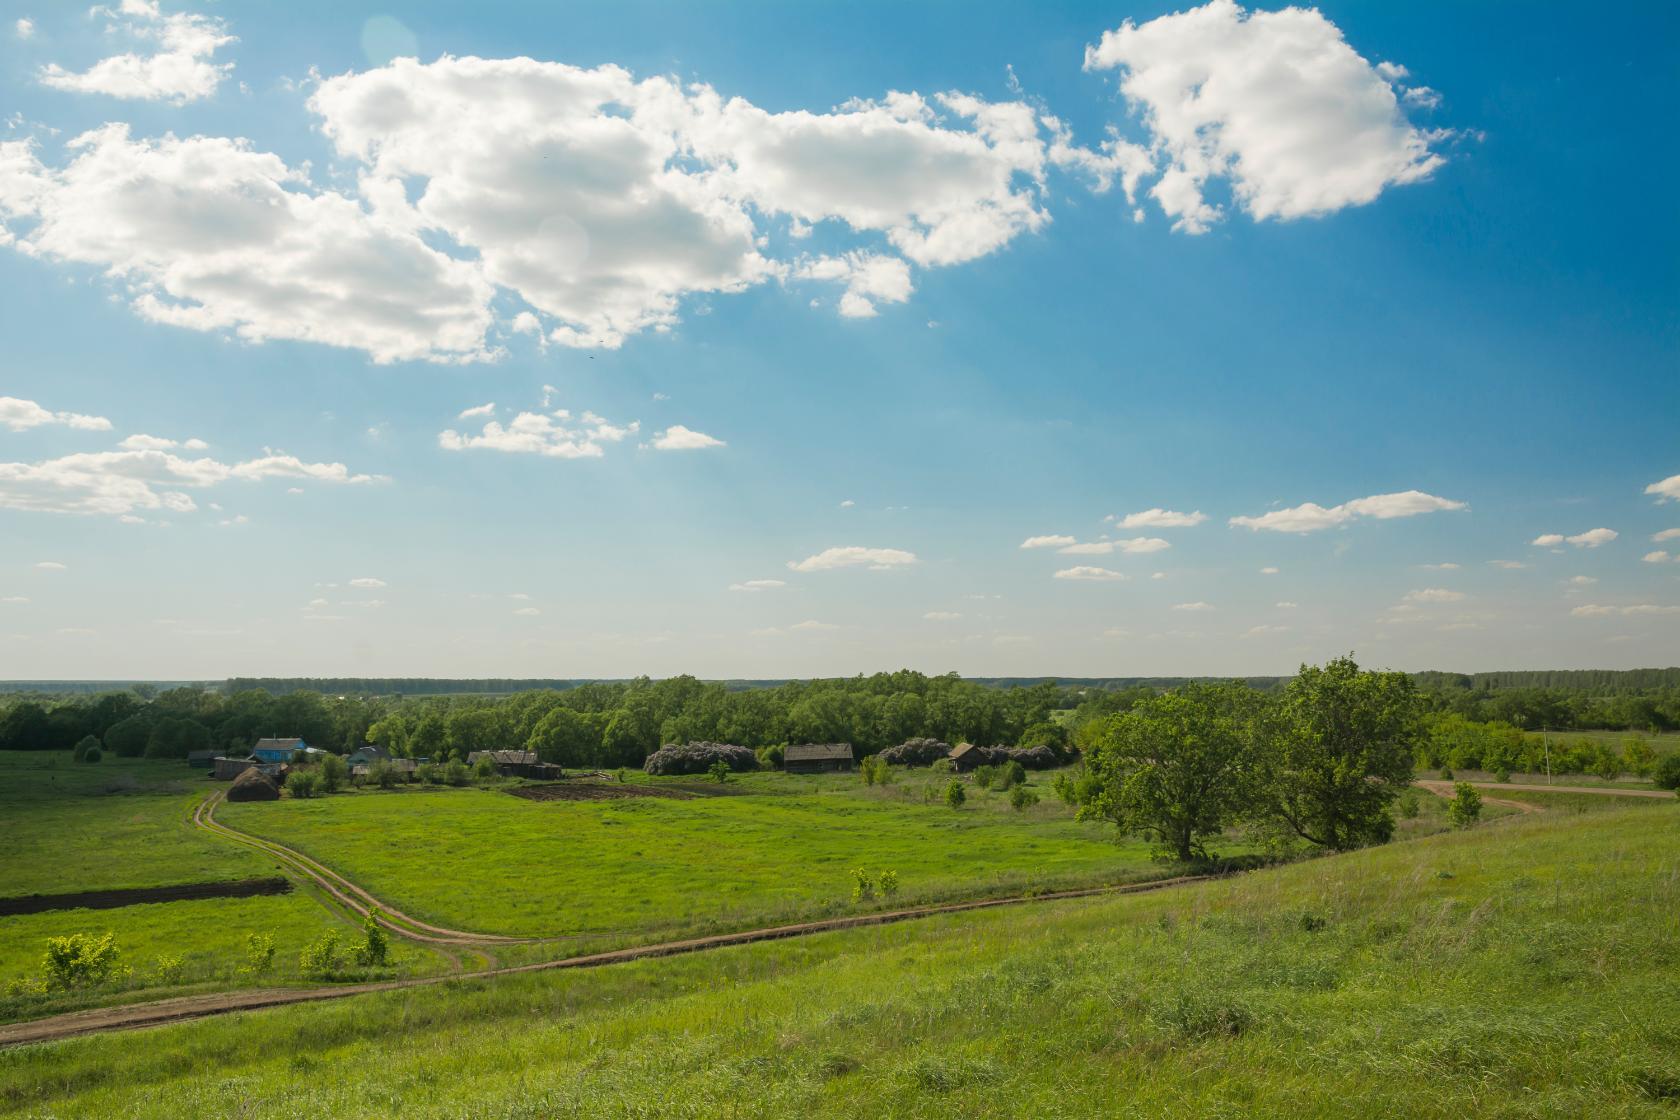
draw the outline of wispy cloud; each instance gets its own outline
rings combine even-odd
[[[865,567],[871,570],[887,570],[917,564],[917,556],[910,551],[888,548],[875,548],[856,546],[833,547],[799,561],[789,561],[787,565],[791,570],[802,572],[826,571],[850,567]]]
[[[1230,525],[1256,530],[1298,533],[1315,532],[1343,525],[1360,518],[1385,520],[1413,516],[1431,512],[1466,510],[1467,503],[1412,490],[1363,498],[1326,508],[1311,502],[1254,516],[1237,516],[1230,519]]]

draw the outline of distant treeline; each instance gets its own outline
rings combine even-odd
[[[638,766],[663,744],[706,740],[757,749],[802,742],[852,742],[860,757],[918,737],[993,746],[1061,746],[1094,721],[1129,711],[1142,700],[1184,687],[1185,678],[1119,678],[1094,680],[969,679],[906,670],[847,678],[761,683],[703,681],[689,676],[625,681],[384,679],[244,680],[167,688],[145,685],[96,693],[16,693],[0,698],[0,749],[70,749],[80,744],[124,756],[183,757],[194,751],[244,752],[259,737],[295,737],[340,753],[374,741],[405,755],[443,759],[485,749],[529,748],[564,766]],[[1680,670],[1412,676],[1424,711],[1525,731],[1592,729],[1659,731],[1680,729]],[[1251,678],[1247,683],[1264,695],[1278,695],[1277,678]]]

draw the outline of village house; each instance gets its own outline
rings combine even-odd
[[[370,765],[382,761],[392,761],[393,755],[387,748],[374,744],[365,744],[346,757],[346,761],[353,769],[359,765]]]
[[[789,773],[806,773],[851,771],[854,767],[853,746],[849,743],[831,743],[827,744],[797,744],[787,746],[784,751],[783,770]]]
[[[956,772],[968,772],[983,764],[986,760],[985,752],[971,743],[962,742],[952,749],[948,756]]]
[[[301,751],[310,756],[318,756],[328,753],[319,748],[309,747],[302,738],[263,738],[258,741],[252,749],[250,758],[261,763],[272,764],[290,763],[295,752]]]

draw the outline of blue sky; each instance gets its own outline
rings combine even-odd
[[[0,542],[0,676],[19,678],[362,674],[775,677],[910,667],[977,674],[1273,673],[1350,650],[1372,665],[1456,669],[1669,665],[1680,661],[1680,533],[1680,411],[1680,247],[1667,107],[1676,103],[1680,17],[1664,4],[1595,15],[1483,6],[1334,4],[1284,17],[1217,4],[1175,15],[1170,5],[506,5],[491,13],[321,4],[152,6],[132,0],[124,12],[7,4],[0,22]]]

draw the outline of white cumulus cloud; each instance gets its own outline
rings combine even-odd
[[[198,507],[186,490],[209,488],[232,480],[259,481],[274,478],[293,478],[343,484],[362,484],[386,480],[381,476],[353,473],[342,463],[308,462],[284,453],[269,451],[259,457],[229,464],[208,457],[188,458],[163,450],[126,449],[111,451],[73,454],[34,463],[0,462],[0,508],[39,512],[127,515],[143,510],[188,513]]]
[[[1123,529],[1191,527],[1203,522],[1208,518],[1199,511],[1186,513],[1158,508],[1153,508],[1145,511],[1128,514],[1118,520],[1119,527]]]
[[[122,0],[118,10],[94,8],[116,17],[108,31],[145,42],[153,49],[146,53],[132,51],[104,58],[83,72],[71,72],[54,63],[40,69],[42,84],[65,91],[100,94],[123,99],[165,101],[178,105],[212,96],[234,64],[211,62],[216,50],[235,41],[222,20],[193,13],[163,13],[156,0]],[[16,25],[21,35],[26,19]]]
[[[69,141],[70,162],[58,169],[42,164],[29,141],[0,142],[0,219],[33,224],[14,238],[20,250],[42,259],[96,265],[124,289],[132,308],[145,319],[197,330],[230,330],[244,340],[293,339],[364,350],[378,363],[422,358],[457,361],[490,357],[485,341],[493,289],[475,264],[430,248],[416,229],[363,208],[357,201],[333,191],[311,191],[303,173],[241,141],[204,137],[131,140],[127,125],[109,124]]]
[[[563,459],[596,458],[604,456],[606,444],[622,441],[640,430],[635,420],[626,425],[614,425],[589,410],[574,418],[568,410],[558,410],[552,413],[521,412],[505,426],[496,420],[487,421],[478,435],[464,434],[451,429],[441,432],[438,437],[439,446],[445,450],[460,451],[483,449],[514,453],[528,453]]]
[[[1161,551],[1171,548],[1170,542],[1160,538],[1139,537],[1134,538],[1075,543],[1058,549],[1058,553],[1072,555],[1105,555],[1117,552],[1125,554],[1147,554]]]
[[[1425,588],[1409,591],[1403,597],[1404,601],[1414,603],[1442,603],[1462,601],[1467,597],[1465,593],[1445,588]]]
[[[735,592],[747,592],[751,593],[782,588],[786,586],[786,582],[778,579],[752,579],[729,585],[729,590]]]
[[[1230,525],[1256,530],[1302,533],[1318,531],[1344,525],[1358,518],[1391,519],[1438,511],[1465,510],[1468,504],[1413,490],[1357,499],[1327,508],[1312,502],[1255,516],[1238,516],[1230,518]]]
[[[464,420],[476,417],[489,417],[494,415],[496,407],[495,402],[489,402],[485,404],[467,408],[458,413],[457,420]]]
[[[1676,474],[1648,485],[1644,490],[1644,494],[1656,496],[1660,502],[1672,500],[1680,500],[1680,474]]]
[[[789,561],[787,565],[791,570],[802,572],[822,571],[861,566],[874,570],[888,570],[918,563],[915,553],[899,549],[852,546],[830,548],[799,561]]]
[[[112,426],[109,420],[103,417],[63,411],[53,411],[45,408],[34,401],[0,395],[0,425],[14,432],[22,431],[46,425],[60,425],[75,429],[100,431],[109,430]]]
[[[1120,91],[1150,132],[1150,152],[1162,171],[1149,193],[1183,232],[1202,233],[1224,215],[1205,193],[1210,180],[1227,179],[1236,205],[1257,220],[1304,218],[1370,202],[1388,187],[1426,179],[1443,160],[1430,150],[1431,137],[1408,123],[1393,83],[1404,71],[1381,71],[1352,49],[1336,26],[1315,9],[1294,7],[1274,12],[1246,11],[1231,0],[1216,1],[1136,25],[1128,20],[1085,51],[1086,69],[1118,71]]]
[[[1082,565],[1056,571],[1053,575],[1053,579],[1076,581],[1122,581],[1128,578],[1124,573],[1101,567]]]
[[[1567,543],[1578,548],[1597,548],[1616,539],[1619,535],[1616,531],[1606,528],[1596,528],[1578,534],[1567,536],[1556,533],[1543,534],[1535,538],[1530,544],[1540,547],[1555,547]]]
[[[704,433],[692,430],[680,424],[672,426],[655,436],[651,443],[655,449],[666,451],[696,450],[726,446],[725,442]]]
[[[1018,547],[1024,550],[1072,545],[1076,543],[1077,538],[1067,535],[1042,535],[1026,538]]]

